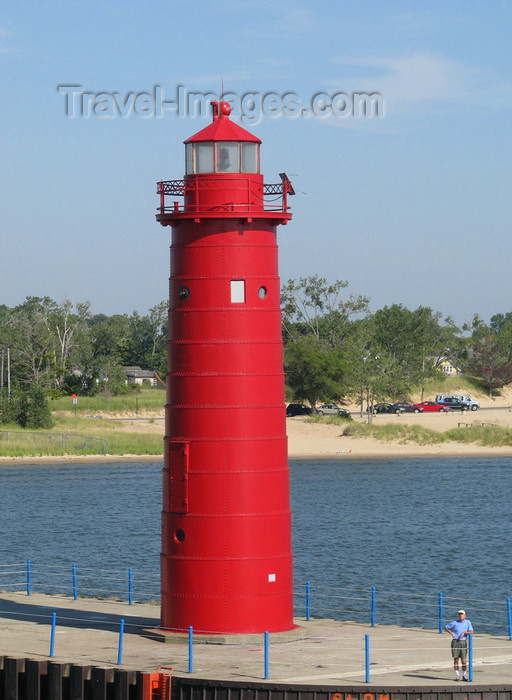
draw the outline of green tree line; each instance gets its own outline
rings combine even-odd
[[[397,303],[371,313],[367,297],[348,294],[347,282],[339,280],[332,283],[317,275],[288,281],[282,288],[283,335],[287,396],[289,400],[307,401],[313,406],[322,401],[357,398],[361,403],[403,398],[439,373],[440,364],[446,359],[466,374],[477,379],[491,393],[512,381],[512,312],[493,315],[488,324],[476,315],[469,326],[457,327],[451,318],[442,318],[441,314],[423,305],[412,311]],[[67,299],[59,303],[47,297],[27,297],[23,303],[12,308],[0,305],[0,377],[3,421],[13,417],[22,425],[32,427],[31,420],[44,395],[53,396],[76,393],[83,396],[103,392],[115,394],[127,391],[123,367],[137,365],[165,376],[167,359],[167,301],[159,302],[145,314],[92,314],[89,302],[76,303]],[[9,378],[11,394],[8,409],[4,402]]]
[[[67,299],[59,304],[48,297],[27,297],[24,303],[12,308],[0,305],[0,365],[1,403],[0,419],[4,422],[14,421],[25,427],[50,427],[49,412],[41,409],[45,397],[76,393],[83,396],[103,392],[113,395],[132,390],[126,386],[124,366],[138,365],[146,369],[155,370],[165,377],[166,367],[167,319],[167,302],[163,301],[151,308],[145,316],[137,313],[117,315],[91,314],[90,303],[76,303]]]
[[[405,398],[429,379],[439,377],[441,364],[446,360],[467,375],[476,378],[481,386],[492,393],[512,381],[512,313],[494,315],[487,324],[476,315],[471,324],[458,328],[451,317],[445,318],[430,308],[421,306],[412,311],[399,304],[387,306],[373,313],[369,309],[369,300],[362,296],[346,295],[347,281],[337,281],[332,284],[319,275],[287,281],[282,290],[283,328],[285,355],[285,374],[290,400],[309,402],[314,407],[319,401],[340,400],[346,397],[357,398],[361,404],[391,399],[396,400]]]

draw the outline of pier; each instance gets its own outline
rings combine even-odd
[[[62,674],[69,673],[70,665],[87,669],[83,674],[104,673],[106,680],[119,673],[125,683],[137,674],[156,674],[162,667],[180,688],[180,697],[203,681],[210,689],[217,685],[249,689],[254,686],[315,689],[327,688],[333,700],[347,700],[344,694],[368,693],[365,700],[373,700],[372,693],[416,693],[414,697],[455,694],[459,697],[491,698],[496,691],[500,700],[512,699],[512,641],[507,637],[475,633],[473,648],[472,682],[454,682],[449,635],[426,629],[319,619],[296,619],[296,628],[289,632],[270,634],[267,649],[263,635],[231,635],[185,634],[167,635],[164,644],[159,628],[159,606],[155,603],[137,603],[130,606],[124,601],[33,594],[29,597],[18,593],[0,593],[0,697],[12,700],[28,696],[3,692],[13,662],[19,675],[26,660],[62,666]]]

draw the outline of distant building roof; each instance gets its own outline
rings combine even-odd
[[[123,368],[126,374],[126,376],[132,378],[153,379],[155,375],[153,370],[144,370],[137,366],[129,366]]]

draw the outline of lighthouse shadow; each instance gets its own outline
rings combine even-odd
[[[118,631],[121,620],[126,620],[125,633],[140,634],[140,628],[157,626],[159,621],[158,617],[149,617],[130,615],[128,610],[122,614],[117,614],[109,612],[101,613],[101,605],[108,602],[95,599],[80,599],[80,604],[83,609],[69,608],[58,605],[56,600],[56,605],[44,605],[8,600],[0,597],[0,619],[12,620],[46,626],[51,625],[53,613],[56,613],[56,624],[60,627],[82,629],[99,628],[110,631]],[[51,602],[51,596],[48,597]]]

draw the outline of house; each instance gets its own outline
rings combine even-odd
[[[440,361],[438,365],[438,369],[448,376],[456,376],[462,373],[461,369],[453,365],[451,361],[447,359],[443,359],[445,360]]]
[[[157,380],[155,376],[155,372],[152,370],[144,370],[137,366],[123,367],[126,375],[126,384],[136,384],[141,385],[146,384],[150,386],[157,386]]]

